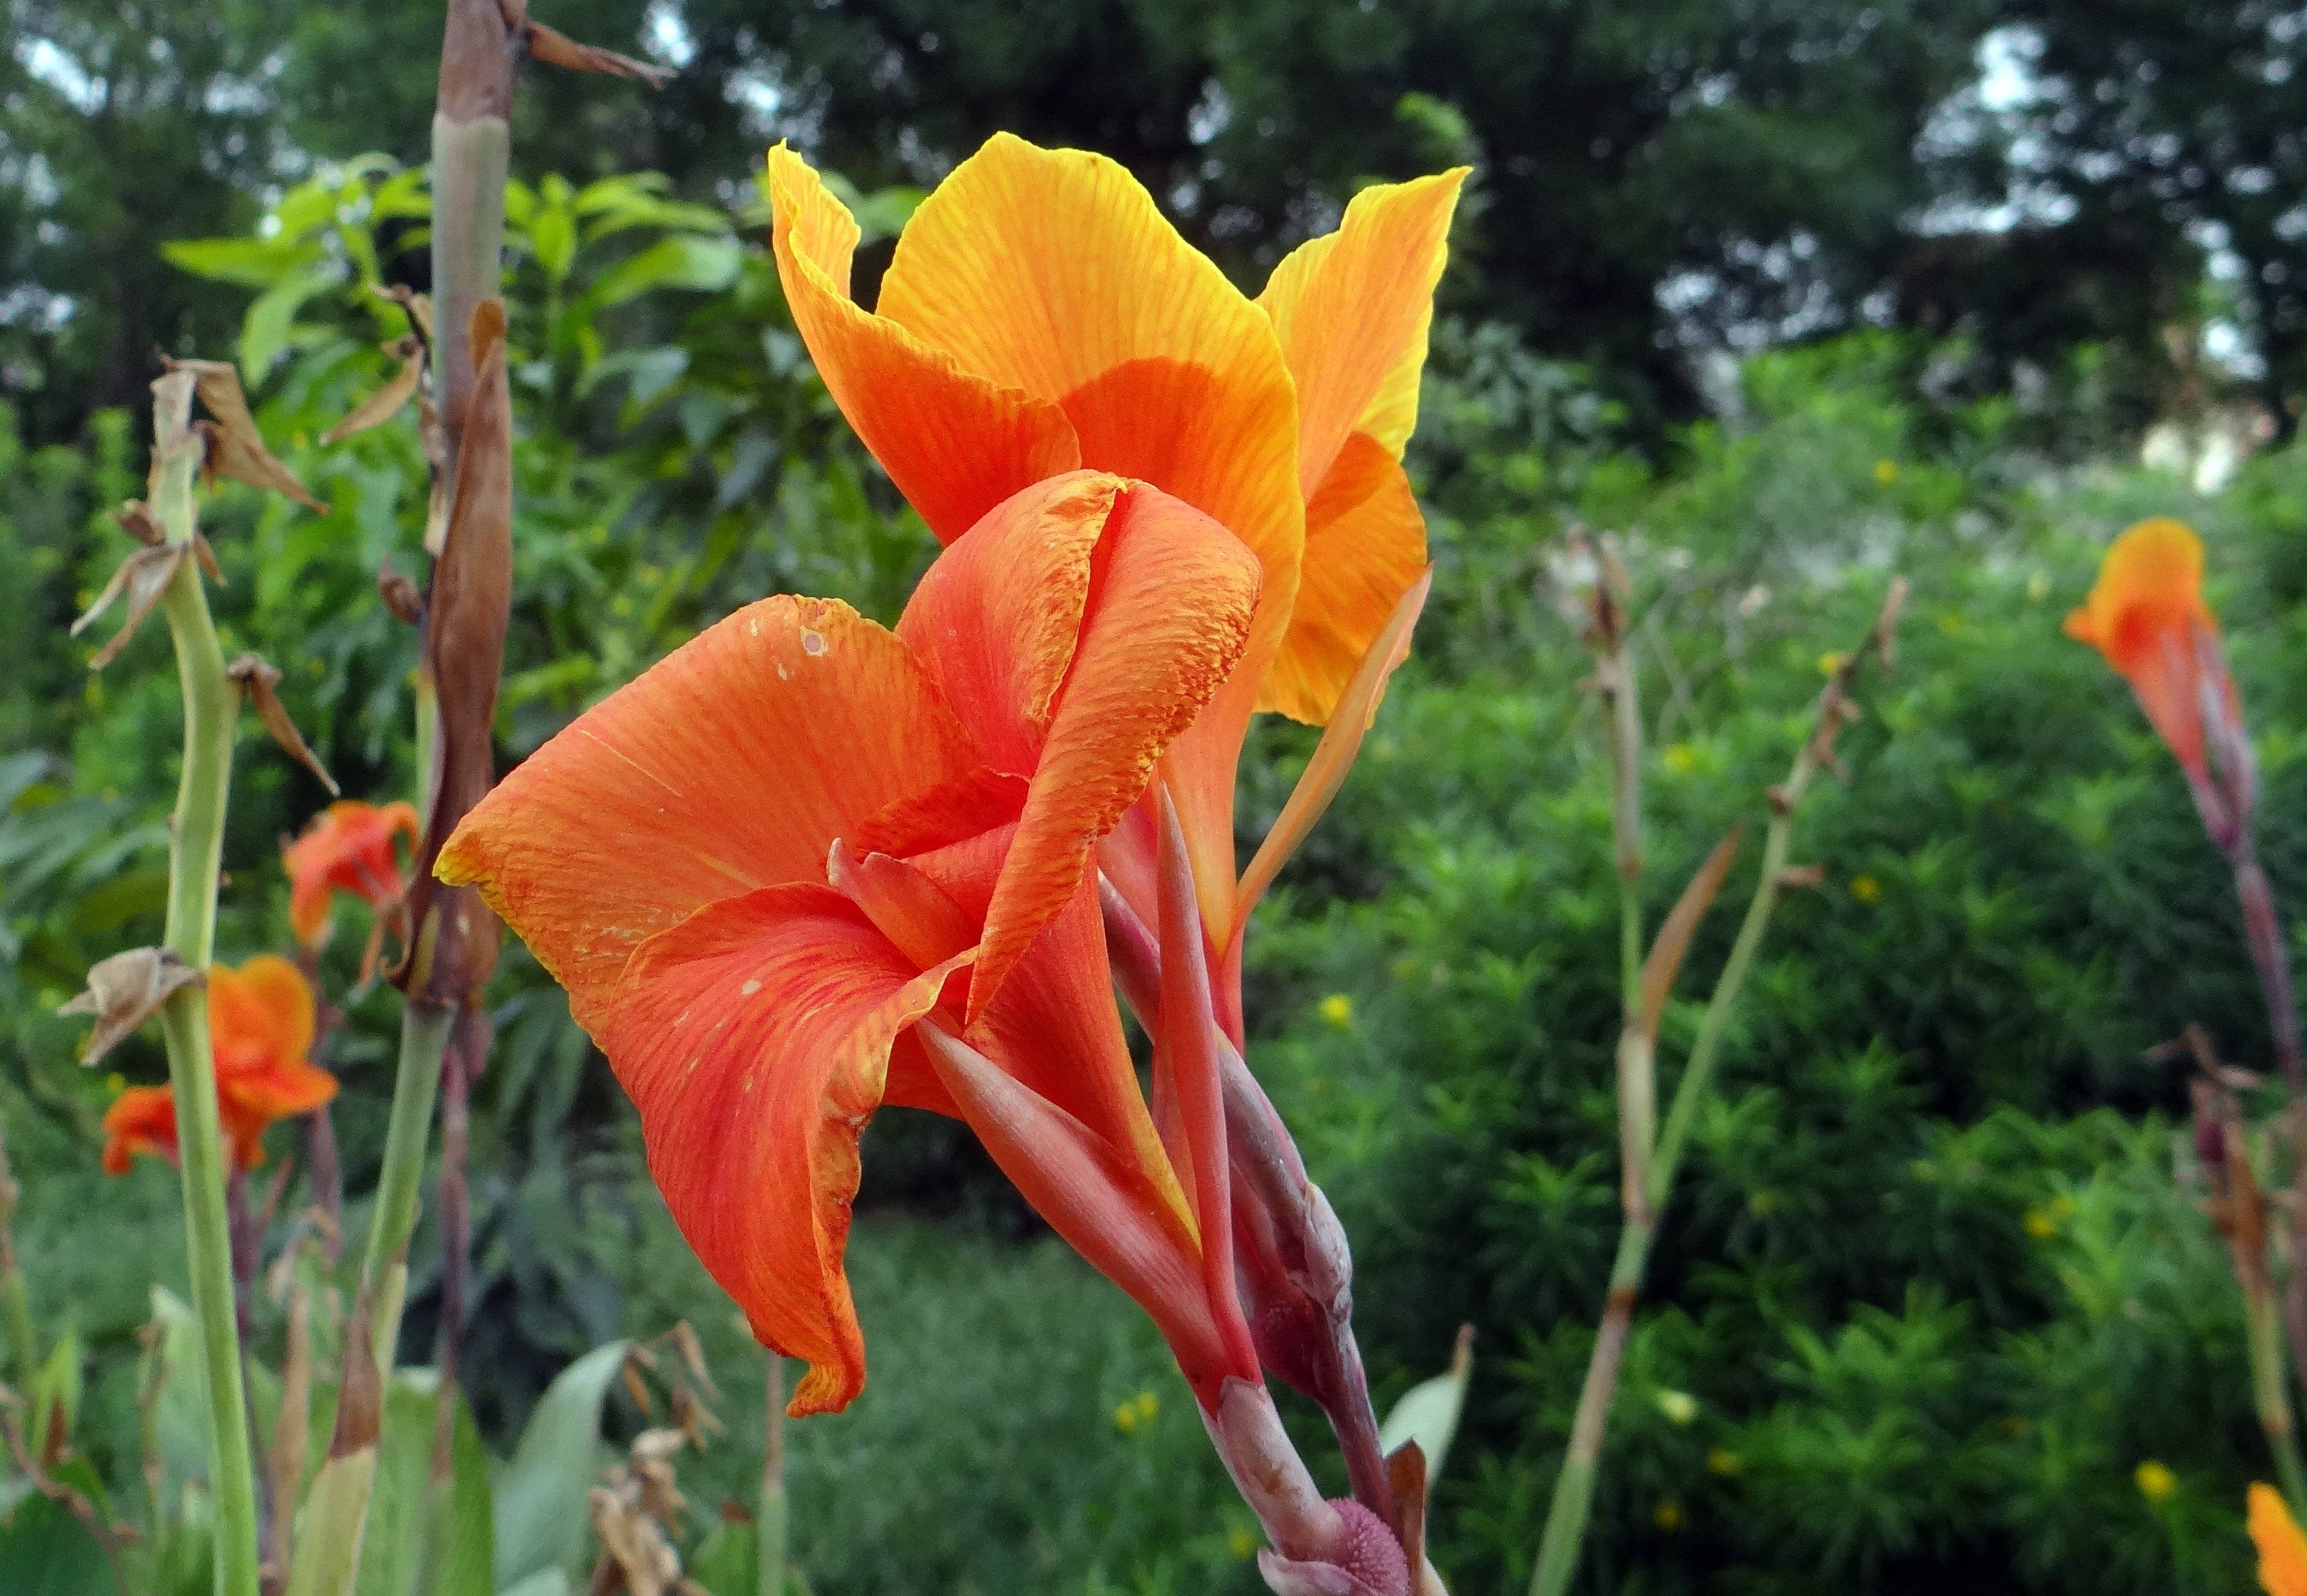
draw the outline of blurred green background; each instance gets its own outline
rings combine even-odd
[[[793,336],[752,181],[764,144],[787,136],[853,183],[870,238],[862,285],[922,188],[997,127],[1109,151],[1146,179],[1196,242],[1251,289],[1363,182],[1473,162],[1411,459],[1439,568],[1417,652],[1391,694],[1359,769],[1260,914],[1248,969],[1252,1056],[1355,1238],[1360,1326],[1382,1407],[1479,1332],[1465,1427],[1436,1504],[1437,1558],[1462,1593],[1525,1581],[1599,1303],[1616,1226],[1614,882],[1608,777],[1551,559],[1573,524],[1615,532],[1629,551],[1650,742],[1653,917],[1734,819],[1762,812],[1803,731],[1824,656],[1860,637],[1893,571],[1914,584],[1899,664],[1805,811],[1796,854],[1824,882],[1780,911],[1702,1121],[1627,1364],[1582,1588],[1624,1592],[2242,1592],[2244,1484],[2267,1476],[2249,1403],[2240,1305],[2219,1242],[2174,1177],[2175,1068],[2142,1053],[2192,1021],[2232,1060],[2263,1062],[2265,1022],[2219,862],[2174,767],[2097,656],[2057,634],[2114,531],[2150,513],[2190,519],[2266,767],[2264,847],[2279,897],[2307,894],[2307,456],[2288,442],[2307,381],[2307,28],[2251,4],[1675,0],[630,0],[539,5],[578,35],[682,69],[656,93],[533,70],[522,88],[510,254],[519,595],[499,738],[506,760],[734,605],[772,590],[835,594],[887,618],[928,560],[931,541],[846,432]],[[228,485],[204,508],[228,584],[214,596],[227,648],[253,648],[287,671],[283,694],[348,792],[406,794],[413,639],[383,609],[375,571],[419,570],[425,476],[405,425],[330,448],[315,440],[388,370],[370,284],[423,286],[421,157],[429,124],[438,7],[10,0],[0,59],[0,1110],[26,1197],[16,1216],[37,1312],[90,1357],[81,1442],[117,1490],[136,1476],[136,1337],[149,1283],[182,1286],[175,1187],[163,1167],[96,1171],[97,1124],[111,1091],[54,1010],[105,954],[156,938],[175,776],[176,690],[155,633],[97,677],[64,628],[129,546],[103,512],[138,489],[153,349],[237,358],[279,450],[331,505],[324,517]],[[1033,1221],[950,1125],[892,1111],[875,1123],[853,1257],[872,1383],[852,1413],[794,1426],[795,1557],[820,1593],[1247,1592],[1248,1529],[1156,1335]],[[679,1240],[641,1171],[631,1114],[563,1001],[516,947],[496,987],[499,1044],[475,1100],[476,1280],[465,1371],[484,1437],[506,1452],[552,1376],[597,1343],[689,1319],[705,1338],[731,1431],[682,1472],[701,1534],[724,1501],[749,1499],[759,1454],[761,1362]],[[286,940],[277,846],[325,801],[251,737],[233,795],[220,947],[235,960]],[[364,1191],[379,1153],[397,1011],[389,993],[356,1004],[334,1060],[349,1189]],[[1239,825],[1254,842],[1312,747],[1303,729],[1267,725],[1254,739]],[[1662,1060],[1669,1085],[1734,925],[1702,928]],[[422,1231],[405,1357],[430,1357],[437,1317],[437,1242]],[[357,911],[326,960],[340,998],[354,984]],[[117,1058],[128,1080],[159,1078],[150,1039]]]

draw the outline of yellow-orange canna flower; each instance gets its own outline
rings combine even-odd
[[[316,948],[329,934],[331,897],[338,892],[352,893],[380,910],[399,904],[406,889],[395,850],[396,838],[405,835],[414,845],[420,828],[416,809],[405,801],[381,805],[349,800],[333,803],[310,822],[301,837],[283,847],[283,862],[291,882],[290,916],[292,931],[300,945]]]
[[[207,1007],[220,1118],[236,1163],[244,1169],[262,1162],[262,1134],[272,1122],[313,1111],[334,1096],[339,1084],[331,1074],[310,1063],[305,1057],[314,1036],[314,1001],[310,985],[294,965],[275,955],[260,955],[236,970],[220,965],[210,966],[207,980]],[[116,1098],[104,1118],[103,1168],[109,1173],[123,1174],[138,1154],[175,1158],[178,1146],[172,1089],[163,1086],[132,1087]]]
[[[2307,1541],[2283,1497],[2270,1485],[2254,1481],[2248,1492],[2248,1529],[2259,1552],[2258,1574],[2260,1584],[2268,1596],[2307,1596]]]
[[[831,395],[940,541],[956,540],[992,506],[1031,483],[1080,466],[1136,476],[1209,514],[1251,547],[1264,577],[1250,645],[1226,686],[1170,754],[1168,767],[1212,946],[1227,950],[1239,925],[1232,831],[1234,770],[1251,712],[1268,708],[1317,725],[1342,715],[1358,741],[1387,672],[1357,673],[1373,651],[1388,669],[1405,653],[1426,567],[1425,528],[1399,460],[1414,425],[1434,288],[1445,263],[1446,233],[1466,169],[1362,192],[1337,229],[1291,253],[1253,302],[1178,234],[1141,184],[1113,160],[1077,150],[1048,150],[1001,133],[955,169],[913,216],[869,313],[849,296],[856,223],[802,159],[782,144],[768,157],[776,256],[795,321]],[[1142,806],[1101,850],[1103,869],[1148,925],[1155,919],[1154,817]],[[1312,803],[1288,817],[1282,853],[1320,810]]]
[[[2217,661],[2219,635],[2216,619],[2200,595],[2204,549],[2192,529],[2176,519],[2158,517],[2132,525],[2109,547],[2090,595],[2065,621],[2066,634],[2098,648],[2111,666],[2129,682],[2150,723],[2189,772],[2199,776],[2206,768],[2205,699],[2219,712],[2239,716],[2232,685]]]

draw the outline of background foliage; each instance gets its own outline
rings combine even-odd
[[[2288,448],[2210,497],[2190,477],[2215,404],[2255,390],[2286,430],[2277,134],[2297,90],[2278,22],[2243,6],[2220,13],[2233,48],[2195,48],[2173,11],[1507,4],[790,7],[592,0],[552,15],[572,33],[650,43],[686,72],[664,95],[532,74],[510,210],[520,562],[500,728],[506,759],[701,627],[758,594],[826,592],[895,614],[930,541],[845,430],[793,337],[749,174],[772,133],[793,133],[870,186],[859,203],[880,238],[916,189],[993,125],[1103,147],[1148,177],[1185,227],[1249,281],[1367,175],[1479,161],[1411,460],[1442,569],[1362,769],[1262,913],[1252,943],[1253,1055],[1355,1235],[1365,1344],[1384,1399],[1446,1358],[1457,1325],[1479,1331],[1474,1402],[1437,1502],[1438,1557],[1465,1592],[1523,1579],[1580,1377],[1614,1231],[1615,932],[1602,745],[1549,561],[1573,522],[1625,540],[1646,618],[1654,914],[1737,816],[1755,819],[1801,733],[1823,651],[1853,644],[1894,568],[1917,588],[1899,665],[1800,823],[1798,855],[1825,869],[1780,911],[1650,1280],[1598,1506],[1586,1588],[1628,1592],[2232,1592],[2247,1588],[2243,1485],[2265,1470],[2240,1350],[2240,1305],[2214,1239],[2171,1177],[2179,1083],[2140,1059],[2190,1020],[2262,1057],[2263,1021],[2216,856],[2121,685],[2056,627],[2108,535],[2140,514],[2187,514],[2203,530],[2268,785],[2265,847],[2278,895],[2307,893],[2307,798],[2295,682],[2307,627],[2307,458]],[[438,19],[428,6],[137,8],[11,0],[13,53],[0,64],[0,1114],[28,1192],[19,1231],[37,1304],[87,1351],[82,1435],[116,1489],[136,1488],[136,1334],[151,1274],[180,1283],[174,1192],[163,1173],[104,1181],[93,1129],[113,1085],[70,1065],[77,1033],[52,1017],[90,961],[158,929],[176,691],[154,636],[99,677],[62,635],[127,545],[101,513],[142,481],[139,416],[153,342],[239,360],[325,517],[227,486],[206,506],[227,645],[287,668],[291,709],[350,792],[405,792],[412,639],[374,596],[381,563],[416,569],[423,466],[405,427],[314,442],[387,369],[373,346],[399,330],[369,288],[417,279],[420,155]],[[951,1128],[892,1112],[871,1131],[854,1248],[874,1381],[852,1416],[797,1426],[797,1552],[819,1592],[1249,1591],[1247,1530],[1156,1339],[990,1180]],[[498,987],[500,1041],[475,1116],[477,1265],[467,1385],[489,1446],[508,1451],[552,1376],[586,1348],[686,1316],[705,1337],[733,1434],[685,1468],[702,1514],[744,1497],[758,1455],[760,1366],[643,1178],[630,1112],[562,1000],[516,948]],[[236,959],[287,936],[276,845],[324,796],[252,741],[234,796],[221,945]],[[364,1190],[381,1143],[392,1005],[372,995],[335,1044],[349,1186]],[[1241,822],[1254,837],[1311,745],[1266,726],[1255,742]],[[1669,1077],[1732,929],[1705,926],[1668,1029]],[[2037,64],[2017,101],[1982,98],[1980,46]],[[431,1346],[437,1304],[423,1236],[406,1356]],[[2172,419],[2181,471],[2131,464],[2148,420]],[[1961,204],[2074,199],[1985,226]],[[327,957],[340,997],[354,989],[349,924]],[[2226,367],[2200,358],[2216,324],[2245,340]],[[124,1052],[129,1079],[156,1078],[157,1047]]]

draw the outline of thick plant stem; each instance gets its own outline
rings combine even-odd
[[[785,1481],[785,1373],[783,1355],[770,1349],[766,1354],[765,1444],[757,1533],[757,1596],[785,1596],[787,1552],[787,1500]]]
[[[372,1310],[371,1344],[382,1372],[392,1367],[406,1288],[406,1250],[417,1217],[429,1131],[445,1051],[453,1025],[453,1012],[446,1008],[411,1000],[404,1009],[399,1056],[377,1197],[364,1257],[361,1290]],[[421,940],[416,957],[425,957]]]
[[[176,1116],[191,1290],[202,1334],[211,1446],[211,1481],[216,1514],[215,1590],[219,1596],[257,1596],[260,1586],[259,1519],[253,1460],[247,1430],[219,1113],[204,991],[196,984],[171,994],[161,1015]],[[238,696],[228,678],[195,560],[179,559],[161,600],[174,641],[185,718],[184,751],[172,829],[166,944],[188,967],[204,971],[212,960],[216,907]],[[193,474],[203,453],[201,441],[186,425],[193,386],[190,373],[172,373],[157,383],[153,510],[170,541],[190,544],[193,535]]]

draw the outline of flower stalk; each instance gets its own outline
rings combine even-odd
[[[1736,833],[1715,851],[1664,926],[1649,957],[1634,966],[1627,983],[1626,1014],[1618,1050],[1622,1126],[1628,1153],[1623,1190],[1624,1223],[1562,1469],[1557,1477],[1530,1589],[1531,1596],[1563,1596],[1574,1576],[1589,1522],[1601,1447],[1658,1220],[1670,1196],[1692,1123],[1709,1090],[1719,1050],[1754,956],[1791,872],[1788,866],[1793,821],[1801,800],[1822,768],[1833,768],[1833,741],[1858,712],[1848,693],[1867,650],[1845,656],[1820,696],[1814,729],[1794,758],[1787,780],[1769,792],[1770,819],[1760,875],[1729,955],[1718,978],[1661,1131],[1651,1137],[1648,1100],[1629,1111],[1624,1094],[1632,1072],[1637,1089],[1648,1093],[1659,1013],[1692,931],[1720,884],[1737,845]],[[1632,672],[1625,651],[1623,615],[1607,574],[1594,598],[1599,674],[1619,706],[1632,702]],[[1869,644],[1887,665],[1906,584],[1894,579],[1870,634]],[[1638,800],[1613,804],[1623,884],[1629,857],[1639,871]],[[1639,720],[1622,712],[1611,715],[1612,755],[1621,773],[1640,759]],[[1622,773],[1617,791],[1636,791]],[[1605,572],[1617,570],[1606,550]]]
[[[764,1458],[759,1506],[757,1543],[757,1596],[785,1596],[788,1530],[785,1475],[785,1370],[784,1356],[772,1349],[765,1351],[766,1390]]]
[[[191,1289],[201,1330],[209,1405],[219,1596],[256,1596],[259,1590],[259,1515],[253,1462],[246,1424],[222,1136],[204,991],[194,983],[171,993],[160,1009],[177,1121]],[[172,635],[184,709],[184,749],[179,794],[172,821],[166,944],[191,969],[204,969],[211,963],[225,819],[239,693],[228,679],[196,560],[178,559],[160,602]],[[191,548],[197,535],[193,479],[206,450],[189,420],[196,378],[189,372],[172,372],[155,382],[155,447],[150,491],[152,513],[167,541]]]

